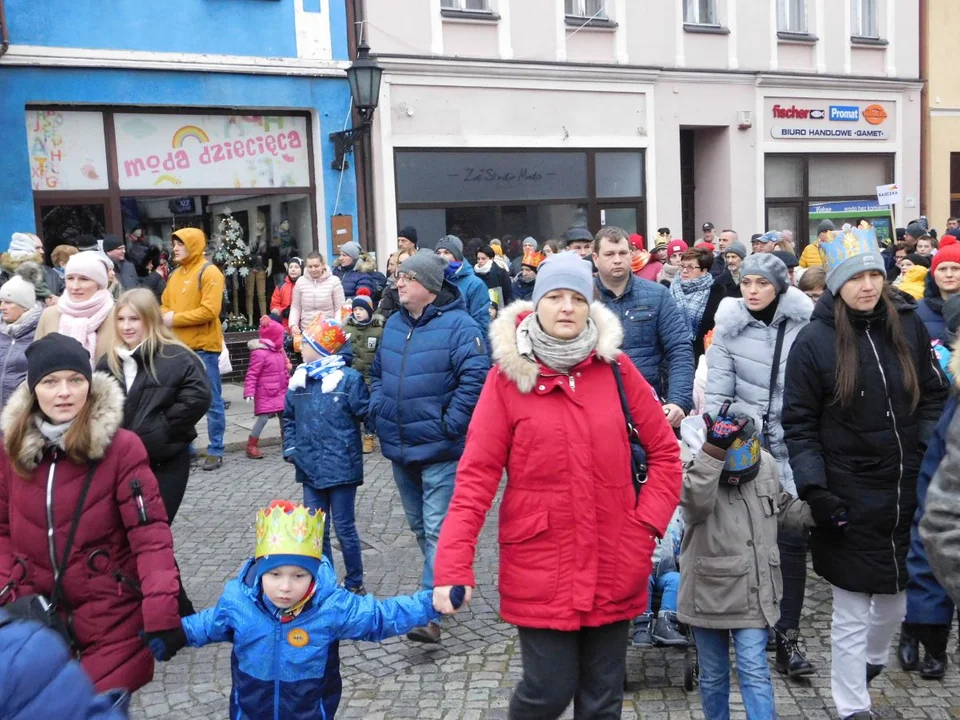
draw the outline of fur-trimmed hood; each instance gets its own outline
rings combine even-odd
[[[370,254],[366,253],[362,253],[354,264],[354,268],[357,272],[364,273],[371,273],[377,271],[377,267],[376,262]]]
[[[958,340],[953,343],[951,356],[949,364],[950,373],[953,378],[954,387],[958,393],[960,390],[960,340]]]
[[[725,298],[721,302],[715,316],[715,335],[723,335],[730,338],[737,337],[752,322],[757,322],[747,309],[745,300],[741,298]],[[797,288],[789,286],[787,290],[779,299],[779,303],[771,326],[779,326],[780,322],[791,320],[805,324],[810,320],[814,307],[813,301]]]
[[[121,425],[123,418],[124,395],[117,381],[105,372],[94,372],[87,402],[93,404],[90,420],[90,443],[88,448],[83,449],[83,453],[88,459],[95,460],[102,458]],[[18,419],[25,414],[31,414],[33,407],[33,397],[25,381],[17,389],[10,398],[0,416],[0,429],[6,437]],[[28,468],[35,469],[42,460],[46,440],[35,425],[30,425],[21,446],[17,449],[6,447],[8,454],[18,453],[21,461]]]
[[[535,310],[531,301],[517,301],[507,306],[491,324],[490,333],[493,360],[501,371],[517,386],[521,393],[528,393],[532,391],[540,374],[540,365],[520,355],[516,343],[517,324],[526,316]],[[607,363],[613,363],[620,354],[623,340],[623,329],[616,315],[599,302],[592,302],[590,308],[590,316],[596,324],[598,332],[598,338],[595,355]]]
[[[38,254],[31,256],[20,258],[14,258],[10,252],[4,252],[0,254],[0,268],[7,271],[12,274],[16,272],[19,267],[23,264],[29,262],[35,263],[39,265],[43,262],[42,257]]]

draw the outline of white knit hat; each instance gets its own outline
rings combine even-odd
[[[30,233],[25,233],[17,232],[12,234],[8,251],[13,259],[20,259],[31,258],[36,255],[36,241],[40,238]]]
[[[14,275],[5,283],[0,288],[0,301],[11,302],[28,310],[36,304],[36,295],[34,286],[30,283],[18,275]]]
[[[71,256],[68,260],[64,272],[64,277],[68,277],[73,274],[82,276],[94,281],[102,288],[106,288],[109,281],[108,268],[112,266],[112,261],[100,251],[84,251]]]

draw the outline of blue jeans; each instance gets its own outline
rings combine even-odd
[[[360,539],[355,525],[355,502],[357,485],[338,486],[327,489],[316,489],[304,483],[303,488],[305,506],[312,510],[322,510],[326,515],[326,521],[324,526],[323,553],[334,566],[330,537],[330,524],[333,524],[341,547],[345,568],[344,586],[348,588],[357,588],[363,586],[363,570]]]
[[[770,720],[776,717],[773,691],[765,649],[768,636],[766,628],[719,630],[692,627],[699,658],[701,703],[706,720],[729,720],[730,669],[729,652],[729,639],[733,636],[740,689],[748,720]]]
[[[207,454],[219,457],[224,455],[225,411],[222,395],[222,388],[219,367],[219,353],[204,351],[196,351],[204,365],[211,390],[211,404],[206,414],[207,419],[208,445]]]
[[[680,573],[674,570],[659,575],[655,573],[651,574],[649,582],[647,613],[651,613],[655,590],[661,591],[661,599],[659,607],[660,612],[671,612],[676,613],[680,583]]]
[[[393,462],[393,473],[407,520],[424,555],[422,590],[433,590],[433,567],[439,535],[454,489],[457,460],[425,465],[403,465]]]

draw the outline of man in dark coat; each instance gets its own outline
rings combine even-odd
[[[103,250],[113,262],[115,270],[116,278],[124,290],[131,290],[139,287],[140,283],[135,265],[126,258],[126,249],[122,240],[114,234],[104,234],[103,243]]]

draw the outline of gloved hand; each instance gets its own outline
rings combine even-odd
[[[155,632],[140,632],[140,636],[158,661],[168,661],[187,645],[187,639],[182,626],[171,630]]]
[[[842,500],[825,488],[816,488],[806,493],[805,500],[809,506],[816,525],[820,528],[841,531],[847,524],[848,510]]]
[[[728,450],[731,446],[740,432],[749,423],[749,418],[743,415],[729,414],[730,401],[726,401],[721,407],[719,413],[715,419],[706,413],[702,416],[707,429],[705,442],[721,450]]]

